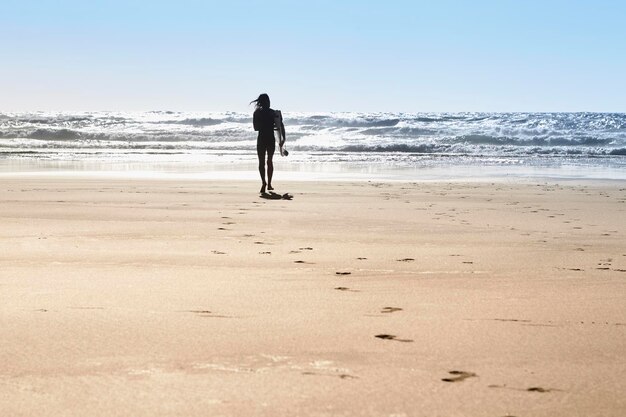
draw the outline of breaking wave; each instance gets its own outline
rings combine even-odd
[[[284,113],[289,149],[305,152],[383,153],[488,156],[526,155],[531,156],[573,156],[619,158],[626,156],[626,114],[616,113],[319,113]],[[198,150],[253,150],[256,145],[256,133],[252,130],[250,114],[232,112],[210,113],[188,113],[168,111],[155,111],[140,113],[105,112],[51,113],[0,113],[0,152],[27,154],[37,149],[39,155],[46,150],[70,150],[93,149],[118,153],[125,150],[157,152],[161,150],[187,152],[193,153]]]

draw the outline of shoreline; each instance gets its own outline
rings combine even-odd
[[[614,188],[621,191],[625,188],[624,180],[597,178],[530,177],[526,178],[514,177],[492,177],[470,178],[461,177],[447,178],[402,179],[381,177],[332,177],[291,176],[287,178],[275,178],[274,182],[277,188],[294,185],[302,187],[312,183],[327,184],[365,184],[369,183],[382,184],[443,185],[448,184],[469,185],[473,184],[480,185],[498,184],[519,185],[537,185],[592,186],[603,188]],[[231,172],[215,172],[211,175],[190,175],[180,174],[156,175],[152,172],[137,173],[117,172],[22,172],[18,173],[0,173],[0,181],[61,181],[65,182],[78,181],[96,182],[103,181],[113,181],[119,183],[139,183],[143,182],[154,183],[174,184],[178,183],[205,184],[219,183],[250,184],[253,191],[260,186],[260,179],[253,174],[243,174],[239,176],[233,176]]]
[[[338,182],[349,181],[418,182],[553,182],[584,183],[589,182],[624,183],[626,179],[626,171],[597,167],[578,170],[558,167],[545,168],[511,166],[462,166],[408,167],[379,164],[370,165],[361,163],[293,163],[275,160],[275,172],[274,176],[277,181],[300,181],[304,182],[327,181]],[[244,180],[259,181],[256,163],[185,164],[181,163],[155,164],[132,164],[112,163],[92,165],[76,161],[72,162],[66,161],[60,164],[49,164],[42,167],[31,163],[13,165],[0,163],[0,178],[30,178],[35,177],[66,178],[99,178],[173,180],[194,180],[205,181]]]

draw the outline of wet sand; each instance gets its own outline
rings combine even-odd
[[[292,200],[258,198],[256,182],[13,177],[0,179],[0,416],[8,416],[486,416],[622,416],[626,414],[626,187],[621,183],[441,182],[288,182],[275,192],[292,194]]]

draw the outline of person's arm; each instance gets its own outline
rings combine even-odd
[[[260,123],[259,116],[260,116],[258,111],[255,111],[253,114],[253,126],[255,131],[259,131],[260,129]]]
[[[281,116],[281,122],[280,120],[282,136],[279,142],[279,146],[282,147],[284,144],[286,140],[286,133],[283,121]]]

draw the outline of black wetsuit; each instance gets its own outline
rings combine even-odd
[[[259,132],[257,139],[257,152],[260,158],[264,158],[266,151],[269,157],[273,156],[275,149],[275,143],[274,128],[275,124],[274,119],[275,115],[275,111],[270,108],[265,109],[263,108],[258,108],[253,115],[253,122],[254,130]]]

